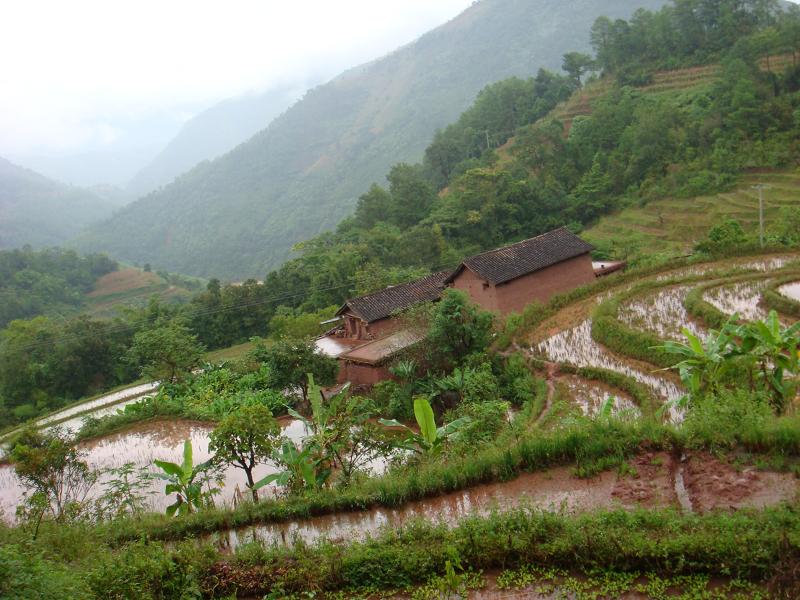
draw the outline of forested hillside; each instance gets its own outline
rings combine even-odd
[[[223,101],[197,115],[185,123],[175,138],[148,164],[133,177],[126,187],[126,192],[135,197],[144,195],[166,184],[204,160],[211,160],[229,151],[264,128],[296,99],[294,89],[278,88]]]
[[[75,309],[84,301],[84,294],[90,291],[98,278],[117,269],[117,263],[102,255],[79,256],[73,251],[54,249],[38,251],[26,248],[0,252],[0,331],[12,320],[26,318],[45,313],[52,314]]]
[[[37,247],[57,245],[76,235],[86,226],[110,215],[114,204],[88,191],[59,183],[0,158],[0,249],[19,247],[28,244]]]
[[[754,0],[722,20],[711,0],[686,0],[655,13],[639,12],[630,22],[598,20],[590,34],[599,63],[582,54],[564,56],[565,75],[542,70],[532,79],[511,78],[486,87],[455,123],[437,133],[418,164],[399,163],[388,171],[388,189],[375,185],[362,191],[354,215],[342,221],[337,229],[298,245],[301,256],[269,274],[263,284],[251,279],[242,285],[222,285],[215,279],[186,306],[167,306],[156,301],[120,316],[114,323],[85,320],[71,324],[41,318],[10,327],[0,344],[0,363],[10,367],[0,374],[0,394],[16,418],[33,413],[27,399],[38,394],[44,409],[97,388],[100,383],[118,383],[134,375],[125,358],[136,332],[171,323],[211,349],[246,341],[251,336],[302,330],[309,335],[341,300],[455,265],[466,255],[523,239],[565,224],[578,231],[603,215],[666,198],[692,198],[731,190],[747,170],[794,168],[800,157],[800,44],[800,14],[762,11],[771,2]],[[106,362],[88,364],[84,379],[64,381],[58,369],[47,367],[53,360],[44,340],[59,340],[68,332],[72,354],[94,353],[98,337],[104,338]],[[792,246],[800,239],[798,206],[789,201],[782,207],[793,212],[773,221],[768,241],[777,246]],[[728,225],[737,251],[745,250],[757,240]],[[651,62],[641,59],[655,39],[664,46]],[[736,216],[741,207],[728,202],[726,211],[715,212],[720,220]],[[646,248],[640,261],[666,259]],[[618,248],[604,240],[600,251],[613,254]],[[697,247],[701,253],[714,249],[706,243]],[[592,69],[601,77],[586,83]],[[688,15],[680,11],[688,5],[695,7]],[[665,63],[676,69],[661,71]]]
[[[80,249],[103,250],[123,260],[152,263],[156,268],[228,279],[258,276],[288,259],[292,245],[336,225],[352,211],[360,194],[374,182],[382,182],[392,163],[420,160],[434,131],[454,121],[485,85],[512,76],[530,77],[541,67],[558,69],[564,52],[589,49],[589,28],[601,13],[613,18],[631,15],[637,7],[660,7],[661,0],[572,1],[482,0],[447,24],[382,59],[354,69],[313,90],[264,131],[218,160],[198,166],[164,189],[134,203],[78,240]]]

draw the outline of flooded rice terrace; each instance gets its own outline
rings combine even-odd
[[[108,407],[126,400],[138,399],[147,394],[157,389],[161,385],[157,382],[151,382],[132,387],[126,388],[122,390],[101,396],[93,400],[79,404],[57,412],[39,420],[37,424],[42,425],[65,419],[69,417],[90,411],[97,408]]]
[[[132,463],[137,467],[151,467],[155,459],[182,463],[184,440],[188,439],[192,442],[194,463],[198,464],[211,458],[208,448],[209,433],[215,428],[211,424],[184,420],[158,420],[138,424],[122,432],[80,443],[79,448],[86,453],[85,458],[91,469],[98,470],[121,467],[127,463]],[[0,512],[7,522],[13,520],[16,506],[22,501],[23,489],[11,465],[1,465],[0,470]],[[244,472],[240,469],[230,467],[225,470],[221,494],[215,498],[217,503],[233,504],[237,492],[246,493]],[[153,480],[148,484],[148,506],[156,511],[161,512],[174,501],[174,495],[168,496],[163,494],[165,481]],[[308,434],[302,421],[282,419],[283,435],[298,443]],[[259,479],[276,471],[275,466],[270,463],[255,468],[255,477]],[[98,497],[103,492],[101,479],[90,492],[91,497]],[[270,487],[262,490],[262,497],[270,494]],[[376,463],[374,470],[379,471],[384,467]]]
[[[705,293],[703,299],[725,314],[732,315],[736,313],[745,320],[762,320],[767,317],[767,312],[760,304],[761,295],[769,283],[769,279],[742,282],[714,287]]]
[[[641,412],[630,396],[601,382],[588,380],[575,376],[570,376],[559,377],[558,381],[565,384],[574,404],[580,408],[583,414],[590,417],[596,415],[603,404],[609,397],[614,398],[612,414],[617,415],[623,413],[640,416]]]
[[[783,285],[778,288],[778,292],[782,295],[790,299],[795,301],[800,302],[800,281]]]
[[[323,538],[333,541],[361,539],[403,526],[418,518],[451,526],[469,516],[484,516],[496,511],[501,512],[520,507],[555,512],[577,513],[601,509],[645,507],[669,507],[691,511],[693,506],[702,511],[724,508],[762,507],[792,501],[797,497],[798,482],[793,474],[758,471],[753,467],[737,468],[705,454],[692,455],[685,463],[665,452],[650,452],[630,459],[630,475],[621,475],[616,471],[607,471],[588,479],[578,479],[567,466],[534,473],[524,473],[512,481],[482,485],[432,498],[411,502],[395,509],[377,508],[366,511],[331,514],[313,518],[248,527],[220,533],[213,536],[222,546],[231,547],[253,541],[271,544],[293,544],[297,539],[309,544]],[[701,473],[714,473],[710,489]],[[687,500],[681,501],[677,490],[679,481]],[[687,477],[685,488],[683,481],[684,469]]]
[[[682,331],[684,327],[694,334],[701,337],[705,337],[705,329],[693,321],[684,306],[684,301],[688,293],[699,284],[690,284],[660,289],[635,298],[621,305],[619,309],[619,320],[634,329],[645,330],[654,334],[663,339],[680,340],[684,339]]]
[[[532,348],[533,352],[544,357],[551,362],[559,362],[568,363],[578,367],[592,367],[606,369],[624,374],[649,387],[663,400],[673,400],[681,397],[683,393],[679,386],[668,379],[632,366],[622,359],[615,356],[592,339],[591,334],[592,319],[586,319],[578,325],[549,337]]]

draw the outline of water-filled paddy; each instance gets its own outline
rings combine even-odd
[[[117,468],[131,462],[137,467],[151,467],[155,459],[181,463],[184,442],[187,438],[192,442],[195,464],[208,460],[212,456],[208,451],[209,434],[214,429],[212,424],[183,420],[161,420],[140,423],[124,431],[78,444],[85,453],[85,460],[93,470]],[[10,465],[2,465],[0,469],[0,507],[7,520],[14,515],[15,508],[21,501],[23,490]],[[229,466],[224,472],[221,494],[217,498],[217,503],[232,504],[238,492],[246,493],[244,471]],[[161,512],[174,501],[174,497],[163,495],[164,481],[154,480],[148,486],[148,505],[154,510]],[[307,433],[302,422],[289,419],[282,419],[283,435],[299,443]],[[260,478],[277,471],[272,463],[256,467],[255,476]],[[102,480],[91,490],[90,497],[96,497],[102,493]],[[273,493],[274,489],[264,488],[261,496]],[[375,470],[380,470],[383,465],[374,465]]]

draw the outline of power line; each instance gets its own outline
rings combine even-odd
[[[316,288],[309,288],[301,292],[290,294],[285,294],[263,299],[257,301],[226,305],[219,308],[198,310],[180,315],[190,319],[217,314],[259,306],[283,300],[307,296],[319,292],[330,291],[352,287],[356,282],[351,280],[350,282],[333,286]],[[19,350],[27,351],[55,345],[57,343],[80,339],[84,337],[91,339],[136,330],[150,320],[146,318],[134,322],[116,326],[106,329],[93,335],[84,336],[77,334],[57,336],[50,339],[14,347]],[[431,268],[432,272],[450,265],[439,265]]]

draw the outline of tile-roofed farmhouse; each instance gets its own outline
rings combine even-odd
[[[360,318],[367,323],[371,323],[386,318],[399,311],[419,303],[438,299],[445,287],[445,281],[451,273],[447,272],[440,272],[432,274],[421,279],[404,284],[393,286],[374,293],[349,300],[339,309],[336,316],[342,316],[349,312]]]
[[[536,237],[465,259],[446,281],[451,285],[468,293],[472,300],[487,310],[502,314],[521,311],[530,303],[536,301],[545,303],[555,294],[562,293],[591,282],[595,277],[590,254],[594,247],[563,227]]]
[[[591,252],[595,248],[564,227],[549,232],[505,247],[490,251],[465,259],[452,275],[447,279],[448,283],[452,282],[464,268],[468,268],[489,283],[497,285],[546,268],[569,259]]]

